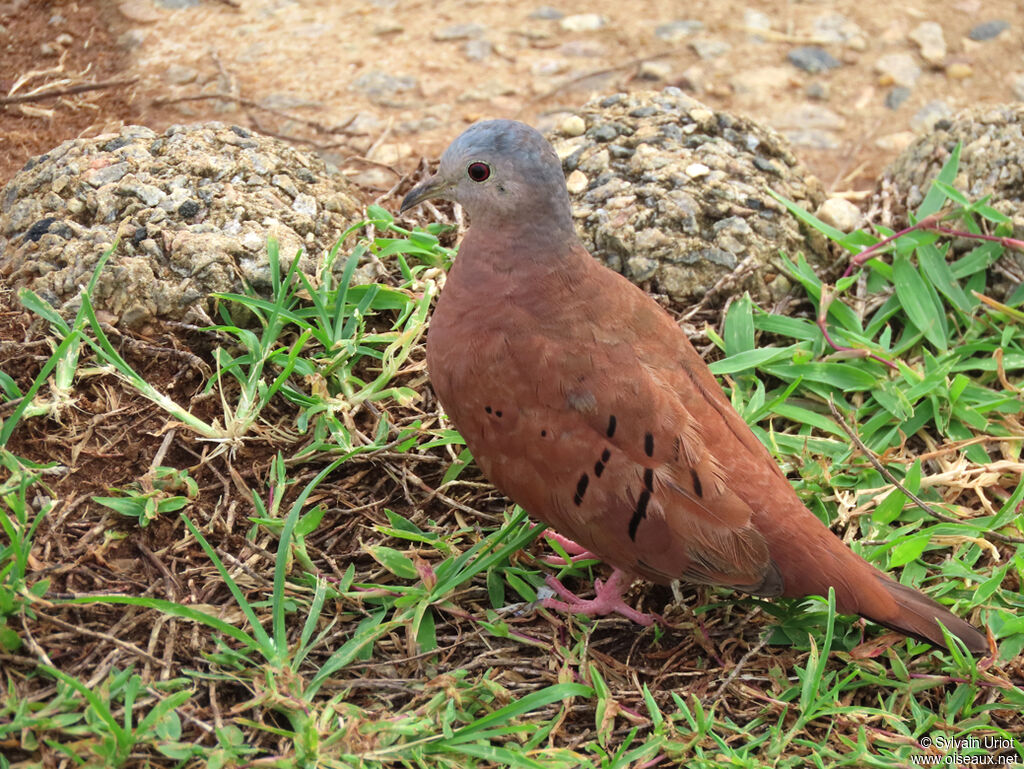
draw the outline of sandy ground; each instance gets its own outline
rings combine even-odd
[[[0,1],[0,92],[27,100],[0,108],[0,183],[25,162],[71,136],[96,133],[119,123],[143,123],[159,130],[170,123],[214,119],[245,125],[315,148],[357,182],[369,201],[387,194],[423,157],[432,158],[469,122],[485,117],[514,117],[552,128],[590,97],[622,90],[678,86],[714,107],[754,116],[790,136],[800,157],[832,191],[871,190],[882,168],[928,120],[971,104],[1011,101],[1024,71],[1022,4],[1008,0],[944,2],[719,2],[576,0],[545,8],[535,1],[425,0],[94,0]],[[819,46],[810,58],[829,69],[812,73],[790,61],[804,46]],[[923,22],[937,22],[945,50],[923,47]],[[969,39],[980,23],[1008,23],[1008,29],[988,40]],[[66,91],[97,84],[104,87],[74,94]]]

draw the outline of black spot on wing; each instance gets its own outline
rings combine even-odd
[[[581,505],[589,483],[589,477],[587,473],[583,473],[578,481],[574,498],[574,503],[577,507]]]
[[[606,433],[608,438],[613,438],[615,433],[617,421],[615,415],[610,415],[608,425]]]
[[[695,469],[691,468],[690,471],[692,481],[695,493],[699,497],[703,496],[702,488],[702,484],[699,475]]]
[[[645,489],[653,493],[653,472],[654,472],[652,468],[647,468],[644,472],[643,478]]]
[[[601,461],[597,461],[594,466],[594,472],[596,477],[600,478],[605,468],[605,464]]]
[[[636,533],[639,522],[646,517],[647,507],[649,503],[651,494],[650,490],[644,489],[641,493],[635,509],[628,526],[628,532],[631,540],[635,541]]]
[[[654,437],[652,433],[646,432],[644,438],[644,450],[645,454],[649,457],[653,457],[654,445]]]

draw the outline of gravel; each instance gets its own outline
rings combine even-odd
[[[829,263],[828,250],[819,234],[805,231],[767,191],[774,190],[812,211],[824,200],[821,184],[798,163],[784,138],[751,120],[710,109],[672,86],[660,92],[623,93],[592,100],[577,112],[587,128],[581,136],[550,135],[570,182],[576,225],[585,246],[607,265],[684,307],[707,297],[710,304],[719,303],[735,291],[749,290],[757,301],[771,302],[782,298],[790,287],[777,264],[780,250],[794,257],[799,251],[821,269]]]
[[[362,208],[342,177],[330,174],[318,157],[240,127],[209,123],[170,127],[163,135],[136,125],[93,138],[72,140],[29,162],[0,193],[0,271],[14,287],[34,290],[67,317],[79,308],[81,287],[88,283],[100,256],[117,241],[117,248],[98,280],[93,303],[123,326],[142,327],[164,318],[205,323],[213,308],[212,292],[240,292],[246,283],[268,296],[271,284],[266,253],[268,238],[275,238],[285,265],[302,249],[301,267],[312,275],[342,232],[360,215]]]

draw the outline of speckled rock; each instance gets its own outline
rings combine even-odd
[[[0,193],[0,273],[13,285],[31,288],[67,316],[80,306],[80,290],[89,280],[101,254],[117,240],[118,247],[99,279],[93,302],[126,326],[139,327],[158,319],[201,319],[212,307],[211,292],[240,291],[244,281],[269,293],[270,279],[266,259],[268,237],[277,239],[282,260],[287,263],[303,248],[303,268],[312,272],[346,227],[361,214],[361,207],[342,178],[329,175],[322,161],[279,140],[218,123],[171,127],[162,135],[140,126],[129,126],[116,133],[65,142],[47,154],[30,160]]]
[[[662,294],[679,306],[688,306],[705,297],[718,283],[723,287],[708,300],[719,304],[731,293],[748,289],[758,302],[779,299],[790,287],[777,265],[779,250],[793,256],[803,252],[818,268],[828,264],[828,253],[822,236],[804,230],[768,192],[769,188],[813,211],[824,201],[823,186],[796,161],[786,142],[777,133],[750,120],[714,110],[671,87],[659,92],[617,94],[591,101],[578,111],[588,130],[578,137],[551,136],[565,171],[575,181],[571,195],[579,233],[586,247],[608,266]]]
[[[953,185],[973,200],[992,195],[989,205],[1011,218],[1013,225],[1013,237],[1024,240],[1024,104],[978,106],[959,112],[950,119],[938,121],[930,132],[914,141],[885,171],[884,182],[894,193],[903,213],[917,208],[930,188],[931,184],[957,144],[963,143],[958,174]],[[1005,296],[1016,287],[1024,276],[1024,254],[1008,251],[1001,261],[1002,273],[995,275],[988,291],[998,297]],[[963,241],[964,248],[976,245]]]

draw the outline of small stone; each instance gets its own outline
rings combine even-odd
[[[885,85],[895,84],[912,88],[921,74],[921,69],[912,55],[905,53],[884,54],[875,64],[874,70],[880,75],[880,84]]]
[[[542,20],[558,20],[564,18],[564,13],[559,9],[549,6],[540,6],[528,16],[529,19]]]
[[[944,102],[939,100],[935,100],[927,104],[912,117],[910,121],[910,125],[913,130],[919,133],[931,131],[937,122],[941,120],[952,118],[953,113],[952,109]]]
[[[947,77],[957,80],[962,80],[971,77],[973,74],[973,68],[968,64],[961,62],[953,62],[946,69],[946,73]]]
[[[772,31],[773,25],[771,17],[765,13],[748,7],[744,12],[743,17],[743,25],[749,32],[756,33],[762,31]]]
[[[567,189],[572,194],[578,194],[586,190],[589,181],[587,176],[581,171],[577,169],[570,173],[566,180]]]
[[[185,9],[199,5],[200,0],[155,0],[155,3],[169,9],[176,10]]]
[[[129,167],[127,162],[118,162],[103,167],[91,169],[84,174],[84,178],[87,183],[96,188],[119,181],[128,173]]]
[[[59,49],[54,44],[46,42],[41,44],[39,47],[39,52],[41,56],[48,57],[57,56],[59,53]]]
[[[173,64],[165,70],[163,76],[164,80],[173,85],[185,85],[196,80],[199,74],[197,70],[193,68],[177,64]]]
[[[830,13],[815,18],[812,22],[813,35],[817,40],[828,43],[846,44],[856,48],[861,41],[865,42],[863,30],[854,22],[837,13]]]
[[[594,13],[587,13],[583,14],[577,14],[564,17],[559,22],[562,29],[572,32],[594,31],[602,28],[606,25],[607,21],[605,17]]]
[[[639,79],[658,81],[667,79],[671,74],[672,68],[669,63],[661,61],[646,61],[641,63],[638,72]]]
[[[311,218],[315,217],[317,212],[317,201],[315,197],[306,193],[300,193],[295,198],[292,205],[292,209],[298,213],[308,216]]]
[[[586,124],[583,118],[577,115],[571,115],[564,120],[559,127],[559,131],[563,136],[570,137],[575,137],[583,135],[586,130]]]
[[[824,101],[828,100],[830,94],[828,85],[818,80],[807,85],[805,92],[808,98],[819,101]]]
[[[708,166],[701,163],[691,163],[683,170],[690,178],[700,178],[710,174],[710,169]]]
[[[373,35],[382,37],[385,36],[400,33],[404,31],[404,26],[393,19],[388,19],[377,24],[373,27],[372,32]]]
[[[898,110],[907,100],[911,94],[911,89],[903,86],[896,86],[887,93],[885,99],[885,106],[892,110]]]
[[[731,45],[725,41],[714,39],[693,40],[688,44],[701,60],[708,60],[719,57],[727,53],[731,50]]]
[[[660,39],[669,42],[678,42],[704,29],[704,24],[698,20],[677,20],[659,25],[654,29],[654,35]]]
[[[482,38],[467,40],[463,46],[463,52],[467,59],[471,61],[481,61],[489,57],[493,51],[493,45],[487,40]]]
[[[922,58],[927,62],[935,66],[941,66],[947,54],[947,47],[941,25],[932,21],[927,21],[921,23],[910,32],[909,38],[918,45]]]
[[[432,32],[431,37],[436,41],[450,41],[463,40],[478,37],[484,34],[486,30],[484,26],[474,23],[463,23],[447,26]]]
[[[379,99],[386,99],[398,92],[411,90],[417,87],[418,82],[414,77],[394,75],[377,69],[365,72],[354,80],[350,88],[365,93],[372,98]]]
[[[73,36],[68,33],[60,33],[55,39],[55,43],[60,46],[65,47],[70,46],[74,41]]]
[[[791,50],[788,55],[789,61],[801,70],[812,73],[817,73],[840,67],[841,63],[823,48],[819,46],[803,46]]]
[[[121,195],[130,195],[135,197],[142,201],[146,206],[151,208],[157,206],[167,195],[159,188],[153,185],[143,184],[136,182],[123,183],[117,193]]]
[[[1004,20],[992,20],[975,26],[968,32],[968,36],[971,40],[980,42],[990,40],[996,38],[1003,32],[1010,28],[1010,24]]]
[[[130,21],[137,23],[153,23],[160,20],[165,16],[148,0],[124,0],[118,5],[118,9],[122,15]]]
[[[605,123],[595,126],[588,134],[595,140],[601,142],[607,142],[612,141],[618,137],[619,133],[617,128],[613,125]]]
[[[815,215],[825,223],[845,233],[851,232],[859,227],[863,219],[863,215],[856,205],[843,198],[831,198],[822,203]]]

